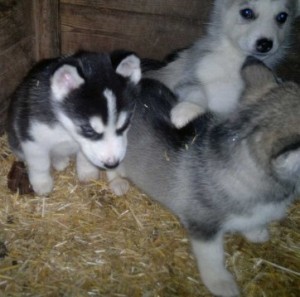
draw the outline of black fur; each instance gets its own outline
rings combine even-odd
[[[17,149],[19,145],[18,141],[33,140],[29,130],[29,123],[34,117],[34,120],[51,125],[55,124],[57,120],[54,114],[53,105],[50,98],[50,80],[55,71],[64,65],[75,66],[80,76],[84,79],[85,83],[77,89],[71,92],[62,102],[58,103],[59,107],[80,126],[89,125],[85,120],[94,115],[100,115],[104,123],[107,121],[107,101],[103,97],[103,91],[107,88],[113,90],[117,98],[117,111],[124,110],[132,112],[134,108],[134,101],[133,99],[135,90],[128,81],[128,79],[116,73],[111,61],[110,55],[103,53],[99,53],[83,51],[79,51],[73,55],[60,57],[53,59],[44,60],[36,64],[29,72],[12,96],[8,113],[7,128],[9,142],[13,148]],[[16,125],[19,128],[17,133],[15,129]]]

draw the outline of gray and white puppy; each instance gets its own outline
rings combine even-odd
[[[170,112],[173,124],[179,129],[191,120],[208,110],[225,116],[236,108],[240,96],[244,87],[240,74],[240,69],[248,56],[253,56],[262,61],[268,66],[272,68],[282,60],[290,44],[292,25],[296,17],[300,12],[300,0],[264,0],[260,1],[254,0],[215,0],[213,5],[212,14],[207,29],[207,34],[198,40],[190,47],[178,52],[171,62],[161,68],[146,72],[145,76],[159,80],[176,93],[180,101]]]
[[[220,296],[237,296],[239,291],[232,275],[225,269],[224,262],[223,237],[226,232],[241,232],[249,240],[255,242],[265,242],[268,238],[267,223],[284,217],[287,209],[299,191],[300,171],[300,88],[297,84],[290,82],[278,84],[271,71],[262,64],[253,62],[242,69],[242,76],[245,82],[246,89],[237,110],[228,116],[227,120],[221,120],[208,113],[180,130],[175,129],[168,116],[170,110],[176,103],[176,99],[170,91],[158,82],[147,79],[141,80],[141,95],[137,104],[131,129],[128,134],[128,149],[120,173],[147,194],[167,207],[177,215],[188,232],[203,282],[212,294]],[[120,175],[115,181],[123,182]]]

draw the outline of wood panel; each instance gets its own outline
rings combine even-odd
[[[2,52],[8,49],[12,46],[14,46],[23,39],[26,38],[32,34],[31,13],[31,1],[29,0],[20,1],[6,0],[2,0],[0,3],[0,51]]]
[[[34,40],[32,21],[32,1],[30,0],[17,1],[9,0],[2,0],[0,4],[0,134],[3,134],[6,110],[9,100],[9,96],[33,63],[35,59],[35,53],[33,48]]]
[[[146,0],[135,1],[111,0],[88,1],[80,0],[60,0],[61,22],[61,48],[63,53],[69,53],[80,48],[84,49],[109,51],[118,48],[123,48],[137,51],[142,56],[157,58],[161,58],[170,51],[176,48],[185,47],[194,41],[196,37],[203,33],[203,24],[207,19],[208,12],[210,8],[211,1],[201,2],[197,0],[184,1],[172,0],[167,1],[155,0],[150,1]]]
[[[59,0],[33,0],[33,17],[34,27],[36,58],[38,60],[59,56],[60,52],[60,35],[59,31],[60,27],[59,22]]]

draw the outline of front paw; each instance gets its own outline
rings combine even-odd
[[[121,196],[127,193],[129,189],[129,183],[127,180],[120,177],[116,177],[116,178],[109,182],[109,187],[115,195],[120,196]]]
[[[210,278],[206,277],[202,278],[204,283],[213,295],[223,297],[235,297],[239,296],[239,291],[238,287],[235,282],[232,275],[227,271],[226,270],[222,272],[223,273],[218,272],[218,275],[215,275]]]
[[[171,120],[177,129],[179,129],[183,127],[188,123],[205,112],[205,109],[200,106],[190,102],[181,102],[175,106],[171,111]]]
[[[53,188],[53,180],[51,176],[47,175],[39,174],[40,175],[31,176],[30,179],[31,184],[34,191],[37,195],[44,196],[48,195],[52,190]]]
[[[97,180],[100,178],[100,174],[99,170],[95,167],[96,168],[89,167],[91,168],[77,168],[77,174],[79,181],[83,183],[87,183],[93,180]]]
[[[269,239],[269,233],[267,229],[268,228],[262,228],[260,229],[256,229],[251,231],[245,232],[244,231],[244,236],[246,237],[248,241],[255,243],[263,243],[268,241]]]
[[[69,157],[54,157],[52,163],[53,161],[53,166],[55,170],[59,171],[63,171],[68,166],[70,159]]]

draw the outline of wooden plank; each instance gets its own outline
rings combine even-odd
[[[1,0],[0,5],[0,87],[0,134],[2,134],[4,130],[4,126],[6,111],[9,101],[9,96],[23,77],[34,61],[33,43],[34,43],[32,15],[32,1],[30,0],[17,1],[11,0]]]
[[[59,0],[34,0],[33,3],[34,7],[33,11],[34,25],[34,30],[36,46],[36,60],[39,60],[52,57],[58,56],[60,53],[60,45],[59,22]]]
[[[32,4],[30,0],[17,1],[9,0],[2,0],[0,3],[0,53],[8,49],[19,42],[24,38],[26,38],[32,35],[31,13],[32,9]]]
[[[160,1],[156,0],[150,1],[143,0],[139,1],[124,1],[120,0],[98,1],[61,0],[60,4],[61,14],[61,47],[63,53],[69,53],[79,48],[108,51],[118,48],[123,48],[137,51],[142,56],[157,58],[161,58],[166,54],[172,50],[190,45],[195,39],[203,33],[203,19],[207,18],[208,13],[206,13],[210,8],[211,0],[204,4],[197,0],[183,1],[174,0],[166,1]],[[201,14],[197,13],[201,10]]]
[[[156,16],[158,15],[165,16],[172,16],[182,18],[199,20],[200,23],[202,17],[206,17],[207,13],[211,10],[212,0],[203,1],[195,0],[170,0],[166,1],[158,0],[94,0],[60,0],[61,4],[70,4],[78,6],[82,8],[87,7],[91,7],[95,10],[98,11],[102,9],[109,10],[121,11],[131,13],[152,14]]]
[[[4,131],[4,126],[7,107],[9,103],[9,97],[19,83],[33,64],[34,62],[34,55],[33,51],[34,39],[35,38],[29,37],[24,39],[16,45],[5,51],[5,53],[0,53],[0,86],[2,86],[0,89],[0,136]]]

